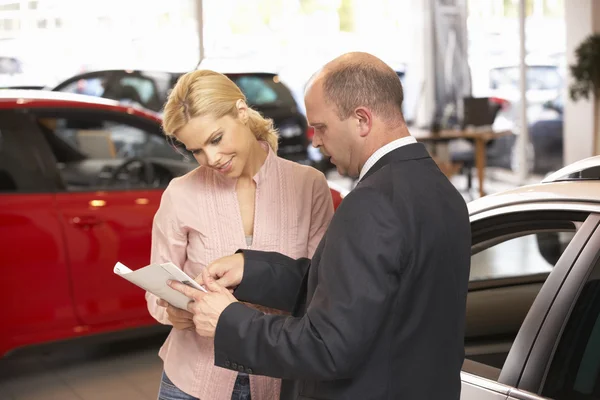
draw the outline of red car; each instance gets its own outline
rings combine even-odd
[[[160,129],[160,117],[155,113],[121,105],[115,101],[79,95],[40,91],[1,90],[0,99],[0,268],[4,275],[0,285],[4,307],[0,332],[0,356],[19,347],[94,334],[155,325],[155,321],[149,316],[142,290],[114,275],[112,269],[117,260],[136,269],[147,264],[150,252],[152,222],[163,190],[172,178],[184,174],[197,166],[194,161],[187,161],[169,145]],[[335,208],[342,199],[339,191],[331,189]]]

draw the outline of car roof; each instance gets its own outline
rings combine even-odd
[[[68,93],[44,90],[4,89],[0,91],[0,109],[13,108],[48,108],[52,107],[65,108],[72,107],[79,108],[102,109],[117,112],[135,115],[153,120],[159,123],[161,119],[159,114],[141,107],[121,103],[115,100],[80,94]]]
[[[592,205],[595,210],[600,204],[600,176],[596,176],[584,178],[578,177],[578,173],[583,173],[600,168],[600,156],[594,156],[571,164],[548,176],[538,184],[528,185],[486,196],[468,203],[469,214],[473,216],[488,211],[508,206],[536,203],[572,203]]]

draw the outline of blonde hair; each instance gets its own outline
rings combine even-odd
[[[185,74],[180,77],[169,95],[164,108],[163,121],[163,129],[167,136],[173,136],[193,118],[205,115],[210,115],[219,118],[229,115],[237,118],[237,101],[242,100],[247,103],[246,97],[236,84],[225,75],[209,70],[197,70]],[[273,151],[277,152],[279,135],[274,127],[272,120],[264,117],[255,110],[248,108],[248,125],[258,140],[266,141]]]

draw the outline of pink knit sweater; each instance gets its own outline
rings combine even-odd
[[[270,150],[264,164],[254,178],[256,185],[256,198],[253,243],[247,246],[235,189],[235,181],[230,180],[207,168],[198,168],[184,176],[173,180],[163,194],[153,225],[151,263],[159,263],[171,261],[193,277],[199,275],[204,267],[215,259],[232,254],[240,248],[279,252],[295,258],[312,256],[333,215],[332,198],[324,175],[315,169],[279,158]],[[158,354],[163,360],[166,373],[176,386],[185,392],[202,400],[230,400],[237,372],[214,366],[214,350],[213,339],[200,338],[195,332],[173,329]],[[251,395],[253,400],[275,400],[279,398],[280,383],[278,379],[250,375]],[[146,292],[149,313],[160,323],[169,324],[164,308],[156,305],[157,297]]]

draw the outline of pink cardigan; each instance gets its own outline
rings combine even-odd
[[[279,252],[294,258],[311,257],[323,235],[333,215],[332,198],[324,175],[315,169],[279,158],[270,150],[265,162],[255,177],[256,190],[255,220],[252,246],[247,246],[235,190],[235,182],[225,178],[207,168],[198,168],[184,176],[174,179],[163,194],[159,209],[155,215],[152,236],[151,263],[159,263],[170,261],[179,266],[189,275],[194,277],[200,274],[202,269],[213,260],[233,253],[240,248]],[[213,339],[200,338],[195,332],[173,329],[158,354],[163,359],[165,372],[177,387],[200,400],[230,400],[237,372],[214,366],[214,348]],[[261,376],[250,375],[251,395],[253,400],[279,400],[280,380]],[[146,292],[149,313],[160,323],[169,324],[164,308],[156,305],[157,297]]]

